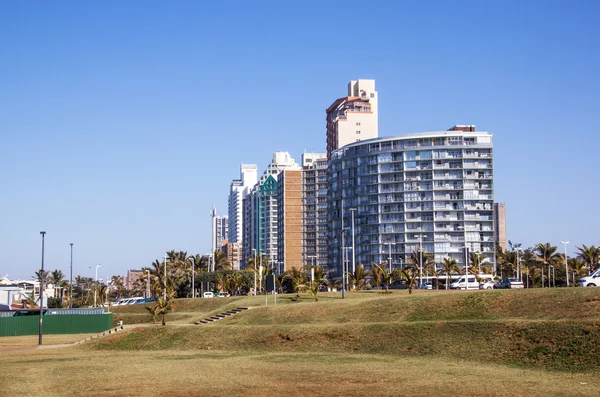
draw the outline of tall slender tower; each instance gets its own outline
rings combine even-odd
[[[216,250],[222,248],[223,242],[227,240],[228,228],[228,216],[220,216],[216,215],[216,208],[213,204],[213,206],[210,213],[212,222],[212,254]]]
[[[327,157],[331,160],[331,152],[343,146],[359,141],[378,137],[378,94],[375,88],[375,80],[364,80],[360,79],[349,82],[347,96],[336,99],[326,110],[326,139]]]

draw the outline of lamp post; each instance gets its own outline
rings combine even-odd
[[[150,271],[148,270],[146,270],[147,275],[146,286],[146,298],[150,298]]]
[[[41,231],[40,233],[42,237],[42,256],[41,261],[40,284],[40,293],[39,295],[40,299],[40,303],[39,308],[40,306],[39,323],[39,335],[38,344],[42,346],[43,324],[43,297],[44,275],[44,242],[46,231]]]
[[[341,241],[342,263],[342,299],[345,299],[345,290],[346,286],[345,283],[346,279],[345,274],[345,265],[346,267],[345,258],[345,254],[344,231],[344,200],[342,196],[341,201],[341,227],[340,231],[341,235]]]
[[[517,248],[516,251],[516,256],[517,274],[517,279],[518,277],[520,281],[521,280],[520,273],[520,267],[519,252],[519,248]]]
[[[97,307],[97,299],[98,281],[98,268],[103,266],[99,265],[101,264],[97,264],[95,270],[95,284],[96,284],[94,292],[94,307]]]
[[[311,288],[313,287],[314,279],[314,260],[315,256],[310,256],[311,260]]]
[[[353,275],[355,272],[355,243],[354,218],[354,214],[356,210],[356,208],[350,208],[351,213],[352,225],[352,265]]]
[[[390,275],[391,274],[393,270],[392,261],[391,250],[392,245],[397,245],[394,243],[390,242],[388,242],[389,246],[388,258]]]
[[[562,243],[564,245],[565,255],[565,266],[566,282],[566,286],[569,287],[568,265],[567,254],[567,244],[569,244],[569,241],[561,241],[561,245]]]
[[[70,289],[70,293],[69,308],[72,309],[73,291],[72,284],[73,286],[73,247],[74,243],[70,243],[70,285],[69,283]]]
[[[254,276],[254,295],[256,295],[257,279],[257,266],[256,268],[257,260],[257,253],[256,249],[252,249],[252,250],[254,253],[254,271],[255,269]]]
[[[163,298],[166,302],[167,296],[167,265],[166,267],[167,261],[167,253],[165,253],[164,258],[164,281]]]
[[[544,288],[544,266],[542,263],[540,267],[541,271],[541,288]]]
[[[259,291],[262,291],[262,255],[260,255],[259,258]]]
[[[196,298],[195,297],[195,260],[192,260],[191,263],[191,269],[192,277],[191,284],[192,299]]]
[[[345,298],[344,294],[347,287],[349,290],[349,284],[348,275],[349,271],[348,264],[348,255],[347,251],[352,248],[348,246],[344,246],[346,247],[342,247],[343,269],[342,277],[343,285],[342,291],[343,295],[342,297]]]
[[[468,289],[468,248],[465,241],[465,246],[463,247],[465,250],[465,291],[469,290]]]

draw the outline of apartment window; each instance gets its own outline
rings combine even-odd
[[[362,131],[358,130],[357,129],[356,134],[360,134],[361,132]]]
[[[374,98],[374,93],[370,93],[370,98]]]
[[[360,122],[356,122],[356,126],[360,126],[362,124]]]

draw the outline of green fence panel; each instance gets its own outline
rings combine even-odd
[[[43,316],[43,334],[68,334],[91,333],[102,332],[112,328],[113,324],[112,313],[98,315],[77,315]],[[14,316],[16,317],[0,318],[0,336],[38,335],[39,331],[39,316]]]

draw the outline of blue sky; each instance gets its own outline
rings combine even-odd
[[[581,1],[391,2],[210,2],[187,1],[61,2],[0,2],[0,274],[29,279],[40,264],[40,230],[46,230],[46,268],[69,271],[69,242],[75,243],[74,273],[92,277],[98,263],[100,279],[148,264],[170,249],[206,254],[210,246],[210,208],[214,202],[220,214],[225,214],[230,181],[238,176],[240,163],[257,163],[261,173],[276,150],[288,150],[299,162],[302,151],[325,151],[325,108],[336,98],[345,95],[347,81],[358,78],[375,78],[380,100],[380,136],[445,129],[455,124],[472,124],[495,135],[495,200],[507,203],[508,238],[528,246],[540,241],[570,240],[569,252],[582,243],[598,245],[598,175],[600,65],[598,3]]]

